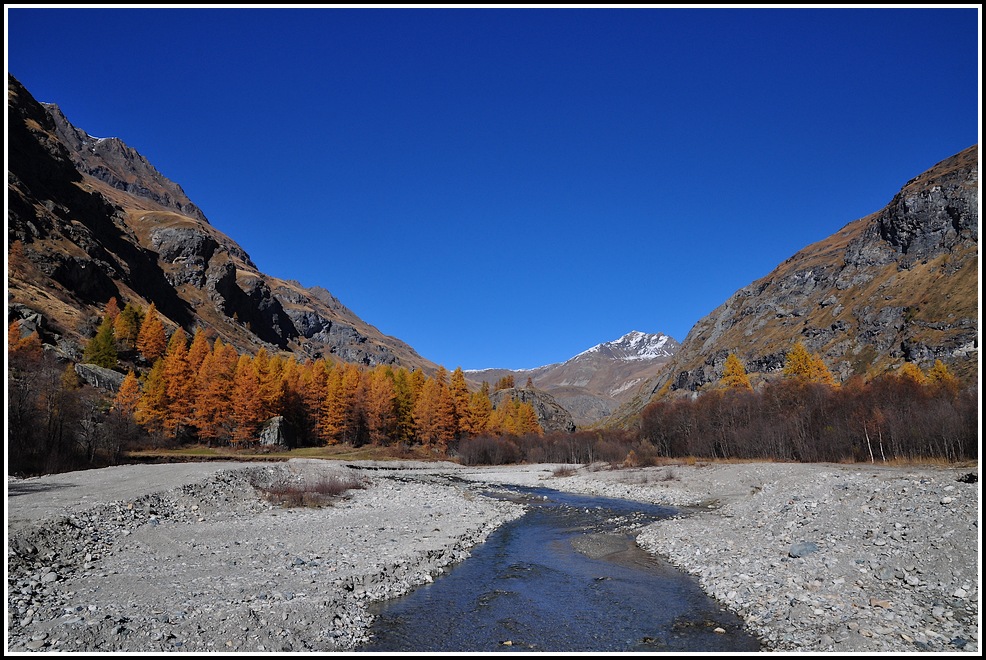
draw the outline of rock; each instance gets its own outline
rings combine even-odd
[[[94,364],[83,363],[75,365],[75,372],[81,379],[93,387],[114,392],[118,391],[126,375]]]
[[[289,435],[290,437],[290,431],[283,416],[276,416],[267,420],[263,424],[258,432],[258,438],[261,445],[268,446],[290,446]]]
[[[801,541],[792,545],[788,553],[789,557],[795,558],[799,558],[815,552],[819,551],[819,547],[814,542],[806,541]]]
[[[574,432],[576,427],[571,414],[567,410],[557,403],[553,397],[545,391],[532,387],[508,388],[499,390],[491,394],[490,399],[494,407],[498,406],[504,399],[513,399],[532,405],[537,415],[539,423],[545,432],[559,431],[568,432]]]

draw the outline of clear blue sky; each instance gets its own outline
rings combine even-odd
[[[682,341],[695,322],[798,250],[883,207],[907,180],[978,141],[980,126],[980,8],[974,4],[943,9],[783,8],[405,8],[54,8],[7,5],[7,68],[39,101],[57,103],[72,123],[96,137],[118,136],[181,186],[216,227],[238,242],[265,273],[324,287],[366,321],[448,368],[527,368],[557,362],[630,331],[662,332]]]

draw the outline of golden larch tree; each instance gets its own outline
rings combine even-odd
[[[470,404],[470,392],[462,368],[458,366],[450,375],[449,391],[453,404],[456,423],[456,437],[461,437],[469,435],[473,432],[471,423]]]
[[[193,414],[197,387],[196,374],[188,359],[187,335],[179,328],[173,333],[164,356],[164,376],[167,394],[167,412],[164,422],[165,433],[177,438],[183,429],[193,426]]]
[[[446,384],[438,378],[433,377],[426,380],[413,411],[417,438],[421,443],[443,453],[455,437],[456,426],[454,405]]]
[[[131,419],[134,417],[136,410],[141,398],[141,394],[139,381],[134,372],[130,370],[122,382],[113,400],[112,408],[126,418]]]
[[[470,420],[469,424],[470,434],[474,436],[487,432],[493,408],[492,402],[490,396],[490,386],[487,381],[483,381],[480,389],[470,395],[469,416]]]
[[[365,378],[365,413],[369,443],[380,446],[389,445],[396,431],[396,421],[394,375],[392,369],[385,365],[379,365]]]
[[[730,353],[727,357],[725,362],[723,375],[721,381],[723,386],[731,390],[752,390],[750,379],[744,366],[740,360],[734,353]]]
[[[234,375],[231,395],[232,421],[232,440],[234,444],[240,445],[253,441],[259,426],[263,421],[263,406],[260,394],[259,377],[250,356],[242,355],[238,359]]]
[[[818,354],[814,354],[808,351],[801,341],[797,341],[787,356],[783,373],[787,376],[791,377],[802,383],[818,383],[832,386],[836,385],[834,377]]]
[[[157,313],[155,306],[152,302],[141,325],[137,339],[136,348],[147,360],[152,362],[158,358],[163,356],[167,348],[167,338],[165,328]]]
[[[136,410],[134,419],[144,428],[153,433],[159,433],[163,431],[168,409],[167,387],[164,375],[164,361],[162,357],[154,362],[149,372],[145,375],[142,388],[142,394]]]
[[[960,389],[960,383],[957,377],[954,376],[947,367],[940,359],[936,359],[935,363],[929,371],[927,377],[928,384],[932,386],[941,388],[953,395],[957,394]]]

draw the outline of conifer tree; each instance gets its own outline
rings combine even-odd
[[[159,358],[153,365],[150,371],[145,375],[140,399],[136,409],[134,419],[144,428],[153,433],[159,433],[163,431],[168,408],[167,389],[164,373],[164,358]]]
[[[388,445],[396,430],[396,423],[394,374],[390,367],[385,365],[378,365],[366,380],[367,384],[365,398],[366,418],[369,442],[374,445],[381,446]]]
[[[114,326],[108,317],[104,317],[95,335],[86,345],[83,355],[83,362],[110,369],[116,366],[118,357],[115,345]]]
[[[232,416],[233,422],[232,439],[235,444],[239,445],[253,441],[258,427],[263,420],[262,402],[260,394],[259,378],[250,356],[243,355],[238,358],[233,381],[232,393]]]
[[[139,381],[132,369],[123,380],[120,387],[113,400],[113,408],[127,419],[133,418],[141,397]]]
[[[819,383],[834,386],[836,381],[819,355],[810,353],[801,341],[797,341],[788,354],[784,369],[784,374],[802,383]]]
[[[722,384],[728,389],[749,390],[753,390],[744,365],[734,353],[730,353],[726,358],[722,380]]]
[[[7,344],[8,352],[15,351],[21,339],[20,324],[20,320],[13,320],[8,326],[8,337]]]
[[[164,355],[167,347],[167,338],[165,328],[156,311],[156,306],[152,302],[141,325],[137,338],[136,349],[149,361],[153,361]]]
[[[540,424],[536,411],[533,405],[527,402],[518,402],[514,413],[515,417],[514,425],[518,436],[531,435],[543,435],[543,429]]]
[[[426,380],[413,411],[417,439],[423,444],[441,452],[445,451],[455,436],[455,409],[446,384],[439,378],[433,377]],[[441,368],[436,373],[441,373]]]
[[[197,376],[197,396],[194,420],[200,437],[209,441],[218,441],[223,442],[231,440],[232,414],[232,403],[231,398],[233,383],[233,378],[238,357],[234,348],[225,344],[217,337],[212,351],[204,360]]]
[[[40,360],[43,354],[43,349],[40,338],[36,329],[23,338],[21,335],[21,320],[13,320],[8,327],[8,355],[17,355],[22,358],[27,358],[31,360]]]
[[[260,394],[263,405],[265,419],[283,414],[284,377],[289,361],[281,356],[275,356],[267,362],[266,368],[262,371],[258,369],[258,376],[260,380]]]
[[[912,381],[917,384],[922,385],[925,383],[926,379],[925,375],[917,364],[910,362],[905,362],[897,369],[896,374],[898,378],[907,379]]]
[[[112,296],[107,303],[105,307],[104,316],[108,318],[110,322],[114,322],[121,311],[117,300],[115,296]]]
[[[142,309],[132,303],[128,302],[114,320],[114,329],[117,341],[124,350],[133,350],[136,348],[137,340],[144,317]]]
[[[474,436],[487,432],[490,422],[490,418],[493,411],[493,406],[490,397],[490,387],[488,382],[483,381],[480,389],[470,395],[470,403],[469,407],[470,417],[470,425],[469,423],[470,434]]]
[[[505,389],[510,389],[515,387],[515,380],[513,374],[509,374],[500,378],[496,383],[494,387],[494,392],[499,391]]]
[[[43,345],[36,329],[27,336],[21,339],[17,344],[16,351],[20,354],[39,361],[43,356]]]
[[[936,359],[934,364],[928,373],[927,380],[928,384],[933,386],[942,388],[953,395],[957,394],[960,388],[959,381],[950,371],[947,367],[940,359]]]
[[[461,438],[473,433],[470,406],[470,394],[462,367],[457,367],[451,374],[449,386],[449,392],[453,403],[456,426],[456,436]]]
[[[413,414],[416,398],[410,372],[404,367],[400,367],[394,374],[394,387],[395,441],[408,446],[415,438],[416,432]]]
[[[332,368],[325,360],[320,359],[315,361],[310,361],[305,364],[300,378],[300,391],[309,420],[308,425],[315,437],[326,445],[331,437],[325,428],[328,387],[328,383]]]
[[[190,368],[197,374],[206,356],[211,352],[211,348],[205,332],[200,326],[194,330],[192,341],[188,349],[187,359]]]
[[[197,373],[193,370],[188,357],[187,338],[183,330],[179,328],[173,333],[164,356],[164,373],[168,403],[167,413],[164,422],[165,433],[177,438],[182,430],[193,425],[195,396],[197,385]]]
[[[324,401],[321,406],[321,417],[319,425],[319,438],[327,444],[334,445],[343,442],[343,437],[347,427],[348,417],[349,394],[344,384],[344,369],[339,365],[334,365],[328,374],[325,390]]]

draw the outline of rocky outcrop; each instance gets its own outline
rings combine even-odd
[[[125,377],[123,374],[94,364],[82,363],[74,366],[75,373],[85,382],[93,387],[114,392],[118,391]]]
[[[70,157],[78,170],[123,192],[155,202],[165,209],[170,209],[203,222],[207,222],[205,215],[187,196],[179,185],[166,178],[141,155],[118,138],[95,138],[71,124],[56,104],[48,103],[42,105],[53,119],[55,135],[68,147]]]
[[[260,428],[257,435],[259,443],[264,446],[275,446],[288,447],[292,445],[290,431],[285,419],[283,416],[275,416],[266,421]]]
[[[494,407],[498,406],[502,401],[512,399],[529,404],[534,408],[542,428],[546,432],[573,432],[577,429],[570,413],[553,399],[547,392],[531,387],[523,388],[510,388],[498,390],[492,393],[490,397]]]

